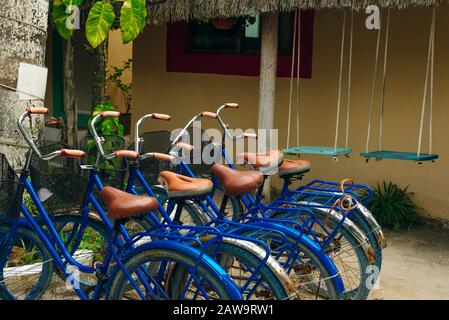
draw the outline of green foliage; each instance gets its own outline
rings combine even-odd
[[[374,190],[373,198],[368,207],[381,225],[390,226],[397,230],[410,228],[417,221],[419,208],[414,202],[413,199],[414,193],[408,191],[408,187],[402,188],[393,183],[384,181],[381,186],[379,182]]]
[[[67,21],[70,20],[73,13],[72,11],[67,9],[72,7],[70,6],[77,6],[77,7],[81,6],[84,0],[55,0],[53,4],[52,20],[55,25],[57,31],[65,40],[69,39],[73,35],[74,29],[67,28]]]
[[[145,26],[146,22],[147,12],[146,8],[146,4],[144,0],[126,0],[123,4],[121,9],[120,22],[123,43],[128,43],[132,41],[141,33]]]
[[[88,18],[86,24],[86,36],[88,41],[93,48],[97,48],[101,44],[107,39],[109,32],[113,24],[115,19],[115,15],[113,7],[110,3],[106,3],[99,1],[94,4],[89,13]]]
[[[124,72],[125,71],[130,68],[132,63],[132,59],[130,59],[126,61],[125,60],[122,67],[112,66],[113,72],[107,76],[107,80],[114,84],[118,88],[120,89],[124,97],[126,113],[130,112],[132,104],[132,83],[127,84],[123,82],[121,78]]]
[[[122,137],[123,136],[124,128],[117,118],[107,118],[103,119],[100,119],[96,124],[95,128],[99,135],[114,135]],[[91,123],[94,117],[102,112],[107,111],[117,111],[115,107],[110,103],[110,102],[106,101],[102,104],[98,104],[92,108],[92,114],[88,122],[88,126],[90,134],[93,135],[91,131]]]
[[[26,207],[30,212],[33,215],[39,215],[39,212],[36,206],[29,193],[27,192],[25,192],[23,196],[23,201]]]
[[[113,3],[122,3],[120,13],[120,26],[123,42],[128,43],[134,40],[143,30],[146,24],[147,13],[146,0],[91,0],[87,3],[94,3],[89,11],[85,27],[86,37],[92,47],[96,48],[103,43],[107,39],[109,32],[113,25],[116,19]],[[58,32],[66,40],[72,36],[74,31],[67,28],[67,23],[73,16],[73,11],[67,9],[73,6],[79,7],[82,10],[87,10],[88,6],[82,6],[85,0],[54,0],[52,18]]]
[[[97,132],[99,136],[116,136],[123,137],[124,131],[124,127],[117,118],[105,118],[98,121],[95,126]],[[91,117],[88,121],[88,125],[90,136],[94,136],[91,130],[91,123],[94,117],[100,113],[106,111],[117,111],[116,108],[109,102],[107,101],[102,104],[98,104],[93,108]],[[87,162],[92,165],[96,159],[96,152],[95,154],[96,146],[95,142],[92,138],[87,141]],[[120,159],[114,158],[110,160],[102,160],[100,164],[101,168],[107,169],[118,168]],[[116,145],[116,140],[107,140],[103,143],[103,148],[106,153],[111,153],[118,149]]]

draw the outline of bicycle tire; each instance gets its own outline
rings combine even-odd
[[[220,300],[229,300],[236,299],[229,292],[227,287],[230,283],[222,278],[216,270],[206,261],[202,257],[200,252],[193,254],[187,254],[182,250],[174,249],[180,243],[176,243],[170,250],[159,246],[157,242],[152,242],[152,248],[146,248],[135,254],[125,261],[122,262],[127,271],[131,274],[140,266],[146,264],[153,259],[164,259],[164,261],[170,261],[176,264],[182,264],[186,265],[190,268],[197,267],[198,273],[202,278],[207,280],[207,285],[214,289]],[[110,300],[120,300],[124,294],[123,289],[130,286],[126,282],[126,276],[122,269],[117,269],[113,276],[108,290],[107,297]],[[179,300],[179,297],[171,297],[171,299]]]
[[[32,243],[39,251],[42,258],[43,264],[38,280],[34,286],[30,288],[30,292],[25,295],[24,300],[37,300],[41,298],[49,287],[54,273],[54,263],[52,262],[52,258],[45,246],[36,233],[30,229],[23,227],[18,227],[16,240],[18,239],[27,241],[28,243]],[[8,288],[4,279],[4,265],[0,267],[0,300],[19,300],[23,293],[19,294],[11,292],[11,288]],[[3,245],[0,249],[0,258],[10,254],[10,249]],[[0,233],[9,233],[11,229],[11,225],[8,225],[0,225]]]

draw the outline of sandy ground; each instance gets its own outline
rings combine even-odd
[[[449,231],[444,231],[427,226],[416,226],[411,231],[397,232],[385,230],[388,246],[383,252],[383,265],[378,288],[371,291],[370,299],[449,299]]]

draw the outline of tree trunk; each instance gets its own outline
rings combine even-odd
[[[101,103],[103,103],[106,95],[106,63],[107,59],[106,55],[107,49],[107,41],[102,45],[101,45],[95,49],[94,60],[95,58],[95,66],[96,66],[95,70],[94,81],[92,89],[93,104],[95,105]]]
[[[0,152],[5,154],[11,164],[15,167],[22,165],[28,146],[17,128],[16,123],[19,116],[27,107],[28,101],[18,101],[18,93],[13,90],[5,88],[5,85],[13,88],[17,86],[18,71],[19,63],[23,62],[43,66],[45,61],[49,4],[48,0],[3,0],[0,6],[0,117]],[[43,119],[39,117],[33,117],[32,129],[34,134],[40,133],[43,125]],[[44,102],[35,102],[41,106]]]
[[[261,38],[261,55],[260,78],[259,104],[258,125],[259,129],[264,129],[269,130],[274,128],[275,96],[277,69],[278,37],[278,13],[266,13],[262,15]],[[267,131],[266,139],[266,143],[259,143],[259,151],[267,151],[268,148],[273,147],[272,142],[272,137],[268,135],[269,131]],[[270,179],[267,179],[264,188],[264,194],[266,201],[270,202],[271,190],[271,186]]]
[[[75,88],[75,81],[74,74],[75,70],[74,63],[74,47],[71,39],[64,42],[64,101],[66,116],[67,143],[72,147],[76,148],[78,141],[78,124],[77,120],[78,116],[78,111],[76,95]]]

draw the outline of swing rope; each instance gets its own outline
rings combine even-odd
[[[300,73],[301,67],[300,69],[301,55],[301,16],[300,12],[298,12],[297,19],[298,36],[297,47],[297,72],[296,93],[296,110],[297,116],[296,116],[297,138],[297,146],[299,146],[300,140],[300,133],[299,120],[300,113],[299,115],[300,109]]]
[[[374,107],[375,98],[376,86],[376,82],[378,69],[379,59],[380,46],[381,34],[381,29],[378,30],[376,49],[374,69],[372,85],[371,90],[370,108],[369,113],[369,118],[367,132],[366,149],[366,153],[370,152],[369,151],[369,149],[371,130],[372,122]]]
[[[344,59],[346,39],[347,12],[344,12],[342,29],[340,55],[340,66],[338,84],[338,95],[336,115],[335,139],[333,147],[304,146],[300,146],[300,103],[301,97],[300,93],[301,83],[300,75],[301,51],[301,15],[300,10],[295,11],[294,28],[290,85],[287,130],[287,148],[282,150],[290,154],[310,154],[331,155],[335,158],[340,154],[348,155],[350,151],[349,144],[349,130],[351,102],[352,62],[353,52],[353,44],[354,14],[351,12],[350,35],[350,52],[348,70],[348,86],[347,91],[348,99],[346,109],[347,109],[346,122],[346,134],[345,138],[346,148],[338,148],[338,142],[340,127],[340,119],[342,104],[343,89]],[[293,105],[295,66],[295,62],[297,67],[296,72],[296,135],[297,147],[290,149],[290,140]]]
[[[432,41],[432,47],[431,70],[430,94],[429,109],[429,154],[432,154],[433,144],[433,105],[434,83],[434,66],[435,50],[436,16],[436,7],[433,8],[432,24],[433,28]]]
[[[352,67],[353,45],[353,35],[354,17],[354,13],[355,12],[351,11],[350,33],[349,52],[349,57],[348,78],[348,82],[347,87],[348,85],[347,100],[347,106],[346,125],[346,129],[345,146],[347,150],[349,147],[349,132],[350,118],[351,98],[352,94],[351,90],[352,78]]]
[[[295,65],[296,47],[297,30],[298,16],[298,10],[295,10],[294,21],[294,27],[292,53],[291,73],[290,84],[289,102],[288,117],[287,135],[286,139],[287,141],[286,145],[288,149],[290,146],[290,137],[291,125],[292,103],[293,92],[294,70]],[[299,66],[298,64],[298,68],[299,70]]]
[[[338,144],[338,140],[340,113],[341,106],[342,86],[343,73],[344,59],[345,35],[346,31],[346,12],[345,10],[343,17],[342,38],[341,42],[340,63],[339,81],[338,88],[337,114],[336,115],[336,126],[335,133],[334,148],[336,154],[337,152]]]
[[[426,74],[424,90],[422,105],[421,114],[419,135],[418,142],[418,149],[417,153],[418,157],[421,155],[422,143],[424,120],[426,105],[427,98],[428,94],[429,78],[430,78],[429,101],[430,122],[429,127],[429,153],[431,153],[432,147],[432,126],[433,96],[433,92],[434,64],[433,66],[434,58],[434,50],[435,32],[436,10],[434,6],[432,14],[432,19],[430,31],[428,51],[427,59]]]
[[[389,41],[390,27],[390,8],[388,8],[387,11],[387,18],[385,35],[384,54],[383,76],[382,78],[381,101],[380,119],[379,130],[379,149],[381,152],[382,148],[383,128],[383,124],[385,104],[385,98],[386,80],[387,76],[388,54]]]
[[[390,27],[390,8],[387,12],[386,32],[385,33],[384,64],[382,84],[379,135],[379,151],[375,152],[369,152],[370,138],[374,106],[379,59],[381,33],[380,29],[378,32],[373,80],[371,91],[371,103],[369,113],[368,131],[366,145],[366,153],[362,155],[368,159],[372,157],[379,159],[385,158],[407,160],[414,160],[420,162],[438,159],[438,154],[432,154],[433,123],[433,102],[434,80],[435,35],[436,23],[436,7],[434,7],[432,13],[427,55],[426,72],[420,118],[419,133],[418,140],[417,153],[394,151],[383,151],[382,145],[383,123],[385,104],[385,95],[388,51]],[[426,114],[427,100],[429,98],[429,154],[422,153],[422,145],[424,126],[424,122]]]

